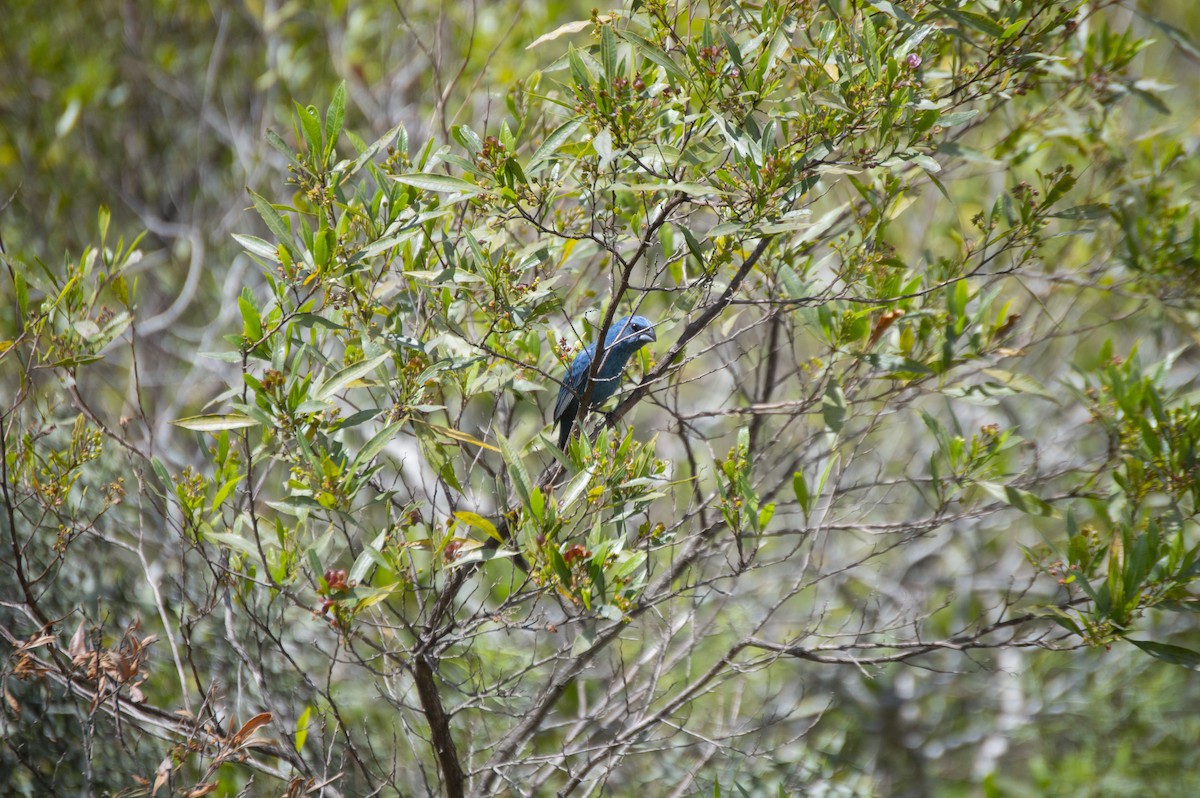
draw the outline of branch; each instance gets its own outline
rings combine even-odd
[[[415,684],[422,707],[430,728],[431,740],[444,779],[445,793],[449,798],[462,798],[465,794],[465,777],[452,736],[448,717],[445,712],[434,677],[434,672],[430,662],[431,654],[420,650],[412,661]]]
[[[652,384],[662,379],[670,371],[675,360],[689,342],[703,331],[731,302],[740,285],[765,252],[774,236],[764,236],[759,242],[735,274],[720,297],[706,308],[695,320],[688,324],[675,343],[653,371],[618,405],[605,422],[607,426],[612,427],[643,397],[648,393]]]

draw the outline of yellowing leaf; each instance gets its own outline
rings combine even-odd
[[[495,525],[487,519],[475,513],[467,511],[458,511],[453,514],[456,518],[469,526],[480,530],[498,542],[504,542],[499,534]]]

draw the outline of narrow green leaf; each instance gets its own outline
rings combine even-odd
[[[455,177],[444,175],[428,173],[416,173],[391,178],[400,183],[413,186],[425,190],[442,193],[460,193],[472,195],[482,193],[485,188]]]
[[[1027,514],[1044,517],[1048,517],[1056,515],[1054,508],[1039,497],[1027,491],[1006,485],[983,481],[976,483],[994,498]]]
[[[630,41],[643,56],[660,67],[672,77],[681,82],[685,83],[689,81],[688,74],[668,54],[657,45],[629,30],[623,30],[620,34],[622,38]]]
[[[342,369],[329,378],[314,394],[313,398],[319,401],[327,401],[352,382],[363,377],[392,357],[392,353],[385,353]]]
[[[356,455],[349,470],[350,474],[358,474],[361,469],[366,467],[400,431],[408,423],[408,419],[400,419],[384,427],[371,438]],[[368,411],[374,413],[379,411]]]
[[[588,469],[579,472],[568,484],[564,491],[561,499],[559,505],[562,510],[569,509],[584,492],[588,488],[594,470]]]
[[[1135,640],[1127,638],[1129,642],[1151,655],[1164,661],[1194,670],[1200,670],[1200,653],[1190,649],[1174,645],[1148,641]]]
[[[257,212],[276,239],[296,259],[296,252],[290,229],[284,219],[271,203],[252,190],[248,189]]]
[[[382,548],[386,541],[387,532],[380,532],[371,543],[364,547],[357,558],[348,575],[347,579],[349,583],[362,584],[372,564],[377,563]]]
[[[1073,220],[1086,220],[1102,218],[1108,215],[1109,211],[1109,206],[1104,203],[1098,203],[1096,204],[1087,204],[1073,207],[1054,213],[1048,215],[1052,217]]]
[[[528,473],[522,463],[519,454],[503,435],[497,434],[497,438],[501,452],[508,467],[510,477],[524,504],[528,506],[531,500],[532,483]]]
[[[28,289],[27,284],[22,272],[16,269],[13,273],[16,294],[20,316],[23,320],[28,314]]]
[[[601,27],[600,47],[601,61],[606,78],[611,82],[618,74],[616,39],[611,25],[605,25]]]
[[[483,151],[483,144],[478,134],[473,131],[468,125],[456,125],[451,130],[451,134],[459,144],[473,156],[476,156]]]
[[[970,109],[970,110],[951,112],[938,117],[937,123],[943,127],[951,127],[963,124],[972,119],[979,114],[979,109]]]
[[[677,192],[698,197],[730,195],[730,192],[708,185],[690,182],[667,182],[665,183],[632,183],[628,184],[616,183],[609,187],[612,191],[663,192]]]
[[[568,52],[568,59],[571,69],[573,79],[578,87],[590,89],[591,81],[591,76],[577,49],[570,45]]]
[[[757,523],[757,528],[760,532],[766,529],[775,512],[776,506],[773,502],[762,507],[758,514]]]
[[[308,735],[308,730],[313,710],[312,705],[307,705],[304,711],[297,720],[294,737],[295,737],[295,750],[299,753],[302,751]]]
[[[826,428],[836,435],[840,432],[843,427],[847,411],[845,397],[841,388],[835,382],[830,381],[825,392],[822,403],[822,409],[823,417]]]
[[[173,425],[194,431],[213,432],[246,428],[258,425],[259,421],[242,414],[232,413],[230,414],[214,414],[193,416],[171,421]]]
[[[296,158],[296,154],[291,146],[274,130],[268,129],[265,134],[268,142],[272,147],[286,158],[290,163],[295,164],[299,163]]]
[[[526,167],[526,171],[531,171],[540,164],[551,159],[558,150],[568,142],[579,128],[583,125],[584,121],[582,117],[576,117],[567,121],[552,132],[545,140],[533,155]]]
[[[317,155],[323,153],[323,147],[322,124],[317,109],[313,106],[302,106],[296,102],[297,115],[300,121],[302,132],[310,154]]]
[[[244,322],[243,334],[248,342],[257,342],[263,337],[263,329],[259,311],[255,305],[253,297],[248,288],[244,288],[238,299],[239,309]]]
[[[990,37],[1000,39],[1006,30],[995,21],[984,15],[977,12],[963,11],[942,6],[938,6],[946,15],[958,22]]]
[[[253,236],[234,233],[233,237],[249,254],[271,263],[279,263],[278,248],[263,239]]]
[[[366,147],[346,171],[347,176],[357,172],[368,162],[375,158],[378,153],[384,150],[399,136],[404,132],[403,124],[398,124],[373,143]]]
[[[326,140],[324,154],[326,164],[335,149],[337,140],[340,136],[344,120],[345,112],[346,86],[344,79],[336,88],[325,118],[325,134]]]
[[[420,225],[414,224],[392,235],[386,236],[376,240],[354,254],[352,261],[356,262],[373,257],[397,246],[417,234],[421,229]]]
[[[806,523],[808,522],[811,508],[811,497],[803,471],[796,471],[793,475],[793,487],[794,493],[804,515]]]

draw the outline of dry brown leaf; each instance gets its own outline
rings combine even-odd
[[[151,794],[153,797],[158,791],[169,779],[172,768],[172,761],[170,755],[160,763],[157,769],[154,783]]]
[[[81,620],[68,645],[68,653],[73,659],[85,656],[88,652],[87,639],[84,622],[85,621]]]
[[[270,712],[263,712],[253,717],[246,722],[233,737],[231,743],[234,747],[238,747],[242,746],[255,730],[270,723],[273,717]]]
[[[54,642],[55,638],[53,635],[43,634],[24,642],[19,643],[17,647],[19,651],[29,651],[45,645],[49,643]]]
[[[193,789],[185,794],[187,798],[200,798],[205,795],[212,793],[218,788],[218,784],[214,782],[209,784],[202,785]]]
[[[278,741],[271,738],[256,738],[246,741],[240,748],[259,748],[266,749],[278,746]]]
[[[526,50],[532,49],[541,44],[561,37],[559,36],[580,32],[592,26],[594,20],[588,19],[567,23],[560,26],[554,30],[541,36],[526,47]],[[597,16],[595,21],[605,23],[611,19],[611,15],[606,14]]]
[[[893,309],[882,314],[878,319],[871,333],[868,341],[867,348],[871,348],[894,323],[896,320],[905,315],[904,309]]]

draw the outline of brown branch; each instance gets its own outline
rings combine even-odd
[[[451,733],[449,719],[445,712],[436,682],[431,660],[432,654],[426,651],[419,651],[414,657],[412,663],[415,684],[422,707],[430,729],[431,741],[443,776],[445,795],[451,798],[464,798],[466,780]]]

